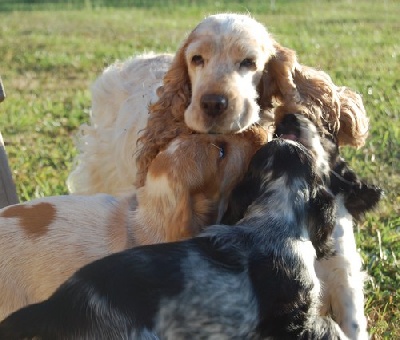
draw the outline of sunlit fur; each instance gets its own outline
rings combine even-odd
[[[278,137],[292,138],[303,144],[315,155],[317,164],[320,164],[319,168],[330,174],[330,189],[336,195],[337,213],[336,223],[333,235],[336,254],[333,257],[316,262],[317,275],[321,279],[323,289],[321,314],[331,314],[350,339],[368,339],[367,328],[367,322],[364,312],[364,297],[363,290],[365,274],[362,270],[362,261],[356,246],[353,230],[354,219],[360,218],[369,210],[373,209],[378,203],[382,195],[382,190],[374,185],[370,185],[360,180],[341,157],[333,135],[325,134],[322,126],[315,124],[303,114],[288,114],[281,117],[276,129]]]
[[[75,167],[69,176],[67,183],[70,191],[77,194],[83,194],[106,193],[120,196],[135,193],[137,140],[141,132],[146,126],[148,118],[148,106],[158,99],[157,90],[161,85],[164,75],[171,63],[173,56],[166,54],[157,55],[151,54],[146,54],[120,62],[116,62],[104,70],[102,74],[91,86],[92,104],[89,122],[81,126],[78,138],[78,148],[80,152],[75,160]]]
[[[83,194],[102,192],[118,195],[135,192],[137,188],[143,185],[149,165],[160,150],[178,135],[196,132],[229,134],[244,130],[255,122],[267,129],[274,124],[276,112],[283,107],[292,112],[301,112],[292,108],[300,106],[313,107],[314,118],[324,123],[326,129],[337,135],[339,143],[357,146],[363,145],[368,132],[368,122],[361,97],[349,88],[336,86],[327,73],[303,65],[298,62],[294,51],[279,44],[262,24],[247,15],[229,14],[225,13],[207,17],[188,35],[174,57],[170,55],[146,55],[113,64],[105,70],[92,87],[92,111],[89,124],[84,126],[79,141],[80,153],[77,158],[75,168],[67,181],[71,192]],[[222,114],[212,117],[201,110],[200,100],[203,94],[224,95],[228,101],[228,107]],[[193,56],[202,56],[204,64],[192,62]],[[254,63],[240,65],[246,60]]]
[[[179,137],[165,150],[159,153],[150,166],[145,185],[139,189],[135,197],[117,199],[110,195],[100,194],[92,196],[69,195],[43,198],[5,208],[0,211],[0,320],[13,311],[25,305],[46,299],[56,288],[79,268],[88,263],[114,252],[120,251],[133,246],[181,240],[198,234],[204,226],[218,222],[226,209],[227,199],[234,186],[242,177],[253,154],[265,140],[255,140],[241,134],[229,137],[222,135],[192,135]]]
[[[335,208],[333,196],[326,191],[312,156],[300,143],[275,139],[262,147],[252,159],[248,172],[238,187],[249,187],[257,189],[248,193],[253,196],[249,208],[241,221],[235,226],[213,225],[197,237],[184,241],[138,247],[106,257],[82,268],[67,281],[46,301],[26,307],[12,314],[0,324],[0,338],[9,339],[101,339],[347,339],[332,318],[319,315],[320,284],[314,269],[314,259],[331,255],[331,233],[334,226]],[[269,208],[280,201],[285,213]],[[241,200],[241,190],[233,192],[232,200]]]

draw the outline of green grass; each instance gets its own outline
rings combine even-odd
[[[207,14],[224,11],[249,12],[266,25],[280,43],[296,50],[301,63],[320,68],[329,73],[337,84],[347,85],[361,93],[371,122],[370,135],[366,146],[358,150],[343,148],[343,154],[361,176],[385,189],[386,196],[379,208],[358,224],[355,230],[365,267],[371,276],[366,285],[367,309],[370,333],[377,339],[400,339],[400,287],[398,258],[400,254],[400,128],[399,119],[400,97],[400,41],[398,36],[400,4],[397,0],[375,1],[371,0],[305,1],[277,1],[271,6],[272,0],[240,2],[228,5],[226,1],[184,1],[195,5],[176,6],[177,1],[169,1],[163,6],[147,6],[145,1],[125,1],[125,4],[140,3],[140,7],[109,8],[98,6],[99,1],[85,1],[80,10],[71,10],[74,1],[41,11],[31,9],[50,7],[42,4],[23,8],[31,11],[13,11],[19,3],[2,1],[0,5],[0,71],[8,97],[0,106],[0,128],[5,140],[11,166],[20,199],[24,201],[37,197],[68,193],[65,182],[75,154],[74,139],[78,126],[87,120],[90,103],[89,86],[107,64],[144,51],[175,51],[188,32]]]

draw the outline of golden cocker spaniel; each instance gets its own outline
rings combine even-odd
[[[220,14],[207,17],[192,31],[176,54],[171,66],[165,75],[163,93],[158,101],[150,106],[150,116],[144,133],[139,139],[141,146],[137,161],[138,171],[137,186],[142,185],[148,166],[156,154],[172,139],[179,133],[190,133],[194,131],[206,133],[235,133],[244,130],[254,123],[265,124],[278,106],[283,106],[287,110],[296,112],[298,105],[316,105],[321,107],[321,118],[329,129],[337,131],[340,144],[348,144],[358,146],[363,145],[368,129],[368,122],[361,99],[357,94],[346,88],[336,86],[325,72],[316,70],[298,63],[294,51],[279,45],[268,32],[263,25],[246,15],[230,14]]]
[[[148,168],[155,156],[179,135],[192,133],[231,134],[240,133],[255,123],[267,129],[273,127],[276,115],[314,111],[313,121],[318,121],[330,133],[338,136],[339,145],[363,146],[368,130],[368,122],[361,97],[349,88],[335,85],[327,73],[303,65],[298,62],[294,51],[277,43],[263,25],[247,15],[225,13],[208,16],[188,35],[174,57],[170,55],[145,55],[109,66],[93,86],[93,106],[90,124],[84,127],[80,145],[81,150],[76,167],[69,177],[69,187],[72,192],[83,193],[106,192],[117,195],[134,192],[144,184]]]

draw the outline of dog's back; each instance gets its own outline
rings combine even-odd
[[[32,338],[39,335],[42,339],[71,339],[75,338],[108,339],[141,339],[144,334],[156,333],[162,338],[172,339],[190,337],[208,338],[213,333],[221,334],[221,339],[232,339],[239,331],[237,327],[247,327],[242,330],[243,334],[254,328],[257,318],[257,306],[249,296],[251,289],[249,280],[244,272],[246,253],[238,241],[233,244],[243,250],[243,255],[234,251],[231,256],[232,249],[228,239],[222,240],[224,245],[220,250],[213,245],[213,238],[200,238],[178,243],[171,243],[140,247],[107,257],[81,269],[68,281],[47,301],[26,307],[8,317],[0,326],[0,339]],[[226,300],[227,292],[232,298]]]
[[[189,241],[137,248],[107,257],[83,268],[60,288],[50,299],[42,303],[28,306],[13,314],[0,324],[0,339],[32,339],[38,335],[42,340],[83,338],[94,339],[145,339],[149,338],[182,339],[190,338],[201,339],[260,339],[268,336],[278,339],[292,337],[308,339],[322,339],[331,334],[339,334],[338,327],[328,317],[309,320],[310,292],[313,288],[312,283],[296,279],[302,276],[301,271],[287,270],[288,262],[273,263],[273,257],[252,246],[253,234],[237,228],[233,233],[226,226],[210,232],[213,236],[197,238]]]
[[[76,158],[75,167],[69,176],[67,182],[70,192],[77,194],[93,194],[102,192],[118,196],[136,193],[135,181],[136,174],[135,150],[137,150],[137,141],[140,133],[146,126],[148,118],[148,106],[158,99],[156,91],[162,84],[162,79],[172,60],[172,55],[166,54],[155,55],[149,54],[135,57],[122,62],[117,62],[105,69],[92,86],[92,103],[90,123],[82,125],[79,137],[79,146],[80,153]]]
[[[57,196],[38,199],[32,201],[6,207],[0,211],[0,321],[13,311],[29,303],[40,301],[50,296],[64,280],[74,273],[76,269],[108,254],[126,249],[128,241],[128,232],[126,222],[128,213],[127,209],[120,209],[122,202],[108,195],[100,194],[91,196]]]

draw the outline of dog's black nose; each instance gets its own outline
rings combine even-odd
[[[213,94],[205,94],[201,97],[200,102],[200,104],[202,109],[206,114],[214,117],[219,115],[221,114],[227,109],[228,105],[228,100],[225,96],[221,95]]]

